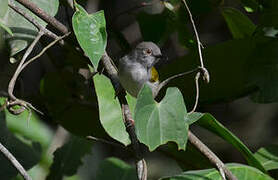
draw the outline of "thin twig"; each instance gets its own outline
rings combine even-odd
[[[199,100],[199,82],[200,74],[202,73],[198,72],[195,77],[195,81],[196,93],[195,101],[193,109],[188,113],[192,113],[196,110]]]
[[[54,40],[45,47],[44,47],[40,53],[33,57],[25,63],[22,65],[21,70],[22,70],[29,64],[44,54],[45,52],[46,51],[51,47],[57,43],[59,41],[66,37],[70,34],[70,32],[66,34],[62,36],[61,36]]]
[[[31,178],[23,167],[11,153],[0,143],[0,150],[2,153],[12,164],[18,171],[22,176],[25,180],[32,180],[32,178]]]
[[[64,34],[67,34],[69,32],[67,27],[65,26],[53,17],[48,14],[43,10],[37,6],[37,5],[32,2],[28,0],[15,0],[31,11],[45,21],[49,24],[56,28],[57,29]]]
[[[220,159],[208,148],[193,134],[189,131],[188,137],[190,142],[196,146],[219,170],[222,178],[225,179],[225,175],[227,176],[229,180],[237,180],[237,178],[232,174],[230,170],[225,167],[224,163],[222,163]],[[201,74],[203,79],[203,80],[208,83],[209,83],[210,80],[209,73],[205,67],[204,66],[202,54],[202,49],[203,45],[200,41],[197,29],[194,22],[193,17],[190,10],[188,4],[187,6],[186,0],[182,0],[186,8],[190,18],[196,38],[198,47],[199,58],[201,66],[201,71],[197,73],[195,78],[196,92],[196,97],[194,106],[192,111],[190,112],[194,112],[198,104],[199,96],[199,78]],[[223,170],[225,174],[224,176],[223,174]]]
[[[40,30],[37,36],[31,44],[27,49],[22,58],[14,74],[9,83],[8,88],[8,93],[10,101],[8,102],[7,107],[9,111],[10,112],[16,115],[21,113],[26,109],[28,109],[30,113],[30,108],[36,111],[41,114],[43,114],[42,112],[35,108],[32,104],[16,98],[13,93],[16,81],[18,77],[22,70],[22,66],[23,66],[27,58],[30,54],[39,40],[43,35],[44,34],[42,30]],[[12,108],[16,105],[20,105],[20,109],[14,109]]]
[[[182,0],[185,6],[190,18],[191,23],[193,27],[194,32],[196,37],[198,49],[199,57],[201,68],[203,73],[202,74],[203,79],[208,83],[209,83],[209,78],[210,80],[209,74],[207,70],[204,65],[203,61],[202,50],[203,46],[199,38],[198,32],[196,27],[195,24],[192,14],[187,3],[186,4],[186,0]]]
[[[9,83],[8,88],[8,93],[11,100],[15,100],[17,99],[13,94],[14,87],[17,79],[19,75],[22,70],[22,67],[27,58],[30,54],[35,46],[38,42],[39,40],[43,35],[43,31],[39,31],[38,35],[37,36],[31,44],[27,49],[23,56],[23,57],[18,66],[12,78]]]
[[[182,0],[185,5],[185,6],[190,17],[190,20],[192,24],[193,28],[196,38],[198,46],[198,50],[199,54],[201,67],[204,68],[203,58],[202,56],[202,52],[201,48],[203,47],[201,42],[200,41],[197,29],[194,22],[193,17],[189,8],[185,0]]]
[[[174,75],[168,78],[160,83],[159,84],[155,90],[154,95],[154,97],[156,97],[161,89],[166,85],[172,80],[179,77],[191,74],[199,70],[201,68],[196,68],[194,69],[189,71]]]
[[[220,172],[220,174],[223,180],[225,179],[225,175],[230,180],[237,180],[237,176],[236,178],[231,172],[219,158],[200,140],[190,131],[188,131],[188,139],[199,151],[205,155],[212,164],[216,166],[216,167]],[[225,173],[223,176],[223,172]]]
[[[120,144],[105,140],[105,139],[98,138],[93,136],[87,136],[86,138],[93,141],[99,142],[110,145],[117,147],[124,148],[126,147]]]
[[[37,30],[43,31],[45,35],[46,35],[54,39],[57,39],[58,37],[58,36],[50,31],[40,24],[31,16],[27,13],[21,8],[16,6],[12,3],[8,2],[10,3],[8,4],[10,8],[11,8],[15,11],[22,16],[36,27],[39,29]]]

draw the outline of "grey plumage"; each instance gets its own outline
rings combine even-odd
[[[160,82],[152,82],[150,81],[151,77],[151,69],[159,59],[161,59],[162,55],[159,47],[155,44],[151,42],[143,42],[139,44],[138,44],[135,49],[125,56],[120,59],[119,62],[119,66],[118,71],[119,69],[119,79],[121,84],[132,96],[137,97],[138,93],[145,83],[149,85],[152,89],[156,87],[159,83]]]

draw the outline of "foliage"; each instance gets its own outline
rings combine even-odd
[[[144,86],[136,99],[128,94],[126,96],[135,124],[136,133],[141,146],[146,145],[151,155],[158,152],[175,161],[184,172],[174,175],[158,178],[171,180],[184,179],[221,179],[219,173],[207,159],[188,140],[188,131],[190,126],[199,126],[213,133],[234,147],[243,157],[248,165],[233,163],[225,164],[239,179],[277,179],[278,151],[277,145],[267,146],[259,149],[255,154],[234,134],[210,113],[188,112],[195,103],[196,93],[200,93],[199,106],[221,102],[227,102],[248,95],[255,103],[269,103],[278,102],[277,59],[278,46],[277,42],[278,28],[278,4],[276,0],[265,1],[253,0],[243,0],[233,1],[235,7],[227,7],[223,0],[188,0],[189,7],[195,20],[206,20],[206,16],[211,13],[224,21],[228,36],[211,44],[204,44],[203,54],[205,67],[210,71],[211,82],[207,84],[199,80],[200,87],[199,92],[195,91],[194,74],[174,79],[161,91],[158,97],[154,99],[150,88]],[[100,151],[116,157],[112,157],[96,162],[98,167],[95,179],[136,179],[136,169],[120,159],[125,159],[133,149],[123,119],[122,108],[117,95],[120,88],[111,82],[100,61],[105,51],[112,52],[107,45],[108,40],[115,40],[123,53],[131,46],[125,36],[125,32],[117,29],[117,17],[113,17],[107,9],[90,14],[81,6],[81,2],[74,1],[72,14],[67,12],[69,28],[74,32],[58,46],[50,48],[46,53],[52,68],[40,77],[39,91],[35,94],[24,94],[24,87],[18,79],[14,94],[27,100],[43,111],[44,115],[37,115],[33,110],[27,109],[19,115],[12,115],[6,102],[14,99],[1,97],[0,126],[0,143],[4,145],[31,174],[34,179],[44,178],[57,180],[70,177],[80,179],[79,170],[85,163],[84,159],[96,147],[84,137],[90,135],[96,137],[96,141],[112,144],[113,148],[106,146]],[[134,10],[133,20],[137,20],[143,41],[152,41],[162,46],[175,37],[175,45],[188,53],[164,64],[159,70],[161,80],[177,74],[191,70],[199,66],[199,54],[194,33],[190,27],[191,22],[183,2],[176,0],[170,0],[159,3],[161,11],[155,13],[147,7]],[[22,9],[42,26],[56,33],[47,23],[15,0],[1,0],[0,5],[0,59],[4,59],[0,67],[4,74],[0,73],[0,91],[7,92],[7,85],[11,78],[5,74],[13,74],[17,64],[9,64],[15,59],[20,61],[25,50],[38,34],[38,28],[8,6],[12,4]],[[53,18],[60,7],[71,8],[66,1],[50,0],[31,0]],[[68,140],[55,150],[53,158],[47,153],[58,136],[53,134],[57,126],[63,126],[70,135]],[[16,176],[17,172],[1,153],[0,158],[0,179],[10,179]],[[41,39],[41,46],[45,46],[50,39]],[[101,2],[101,4],[112,6],[114,2]],[[132,158],[137,160],[136,155],[132,154]],[[129,17],[126,13],[120,16]],[[81,72],[85,69],[88,74]]]

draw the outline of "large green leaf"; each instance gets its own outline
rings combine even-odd
[[[214,133],[228,142],[232,145],[241,153],[248,163],[250,165],[259,169],[263,172],[266,172],[265,168],[262,165],[256,158],[248,148],[231,132],[226,128],[211,115],[207,113],[205,114],[203,114],[202,118],[200,118],[197,122],[197,124],[206,129]]]
[[[238,10],[233,8],[222,8],[221,11],[224,18],[234,38],[237,39],[248,37],[250,37],[254,31],[255,31],[256,27],[249,18],[242,13]]]
[[[1,0],[0,13],[0,18],[3,18],[5,15],[8,9],[8,0]]]
[[[256,88],[254,85],[246,81],[246,72],[245,67],[246,61],[252,52],[253,48],[253,43],[251,39],[242,39],[240,40],[232,40],[205,48],[203,53],[204,55],[204,63],[210,73],[211,80],[209,84],[204,84],[200,79],[200,105],[206,103],[211,103],[219,101],[228,101],[248,94]],[[196,68],[199,64],[197,52],[193,51],[187,55],[178,59],[164,68],[160,70],[161,79],[165,79],[175,74],[188,71]],[[174,86],[179,88],[182,92],[187,103],[187,108],[195,102],[195,91],[194,74],[181,77],[171,81],[168,86]],[[162,90],[160,94],[164,94]]]
[[[3,22],[11,29],[14,35],[15,36],[7,36],[7,39],[11,48],[11,56],[12,56],[26,48],[28,44],[29,43],[35,38],[38,32],[38,29],[32,24],[23,17],[10,8],[9,8],[5,15],[3,15],[0,19]],[[59,0],[32,0],[32,2],[49,14],[49,15],[54,16],[57,12],[59,4]],[[47,26],[47,23],[42,20],[25,8],[20,4],[15,1],[10,0],[10,4],[11,3],[18,7],[22,8],[25,12],[33,17],[37,22],[43,26]],[[1,7],[2,5],[2,0],[1,2]]]
[[[250,83],[252,83],[259,87],[259,91],[258,91],[252,95],[252,99],[257,102],[262,103],[269,103],[278,101],[278,83],[277,79],[278,67],[278,43],[277,38],[262,38],[262,40],[256,44],[256,47],[253,54],[250,57],[248,61],[246,66],[248,81]]]
[[[16,136],[7,129],[6,124],[6,120],[11,117],[8,116],[10,116],[9,112],[5,110],[0,112],[0,141],[14,156],[21,164],[27,171],[29,169],[38,163],[41,157],[41,147],[39,143],[35,143],[26,139],[25,139],[21,136]],[[18,174],[18,172],[4,156],[0,152],[0,175],[1,179],[10,179]],[[18,118],[19,121],[25,121],[27,127],[27,118],[26,113],[25,115],[21,115],[21,119]],[[0,98],[0,106],[2,106],[4,98]],[[18,138],[17,137],[20,137],[20,139]]]
[[[274,180],[266,174],[263,173],[257,169],[249,166],[233,163],[228,163],[230,164],[226,164],[226,165],[231,172],[240,180]],[[220,180],[222,179],[220,175],[218,170],[214,169],[208,169],[204,170],[189,171],[182,173],[182,174],[171,177],[161,178],[161,180]]]
[[[134,168],[133,168],[129,165],[119,159],[111,157],[104,160],[100,165],[99,169],[100,169],[97,173],[97,175],[96,180],[137,180],[136,172]]]
[[[151,90],[146,84],[139,93],[135,109],[135,123],[136,131],[139,141],[147,145],[152,152],[155,149],[160,145],[164,144],[170,141],[177,143],[179,149],[185,150],[186,146],[188,129],[188,125],[187,125],[184,117],[187,112],[186,109],[181,92],[176,88],[169,88],[167,91],[165,96],[161,102],[157,103],[153,98]]]
[[[104,15],[104,11],[100,11],[93,14],[88,14],[80,5],[76,4],[75,5],[76,9],[77,9],[73,16],[72,20],[74,32],[81,47],[90,60],[95,69],[97,69],[98,65],[100,59],[104,53],[106,47],[107,39],[106,27],[106,23]]]
[[[111,83],[109,79],[103,75],[95,75],[93,79],[94,79],[94,83],[98,101],[99,111],[100,120],[102,125],[108,134],[113,138],[126,145],[130,144],[129,138],[124,126],[121,109],[120,105],[118,101],[115,97],[115,92]],[[128,95],[127,97],[128,103],[130,107],[132,114],[135,105],[136,99]]]
[[[92,143],[87,140],[78,137],[72,136],[68,142],[64,145],[56,150],[54,153],[54,161],[52,165],[51,164],[50,172],[47,178],[47,180],[62,180],[64,175],[65,176],[71,176],[75,174],[76,174],[78,167],[82,165],[82,161],[81,159],[87,154],[91,152],[92,147]]]
[[[269,146],[261,148],[255,153],[255,157],[260,161],[266,170],[269,170],[278,169],[278,145],[271,145],[273,146]]]

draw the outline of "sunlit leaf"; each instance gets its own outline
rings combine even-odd
[[[149,147],[150,151],[152,151],[160,145],[164,144],[170,141],[177,143],[179,149],[185,150],[187,140],[188,126],[185,120],[186,109],[181,92],[176,88],[169,88],[166,93],[165,97],[158,103],[153,99],[152,93],[150,88],[146,84],[140,92],[138,96],[135,111],[135,123],[136,131],[139,141],[143,143]]]
[[[273,180],[271,177],[266,174],[263,173],[257,169],[249,166],[239,164],[231,163],[230,164],[226,164],[226,165],[231,172],[240,180]],[[178,175],[171,177],[162,178],[159,180],[220,180],[222,179],[220,175],[218,170],[214,169],[208,169],[204,170],[187,171],[179,175]]]
[[[115,92],[111,83],[109,79],[103,75],[95,75],[94,78],[94,83],[98,101],[99,111],[100,120],[102,125],[108,134],[113,138],[126,145],[130,143],[128,135],[125,129],[124,123],[123,122],[121,108],[117,98],[115,98]],[[131,110],[131,112],[133,112],[134,106],[136,99],[128,95],[127,99]]]
[[[197,122],[197,124],[206,129],[214,133],[223,139],[228,142],[236,148],[243,156],[250,166],[256,167],[257,168],[263,172],[266,172],[265,168],[262,165],[256,158],[251,151],[247,148],[245,144],[244,144],[231,132],[213,117],[212,115],[208,114],[204,114]]]
[[[106,24],[104,15],[104,11],[100,11],[92,14],[88,14],[80,5],[76,4],[75,5],[77,9],[73,16],[72,20],[74,32],[81,47],[84,51],[91,61],[91,62],[95,69],[97,69],[98,65],[100,59],[104,53],[106,46],[107,41]]]
[[[278,145],[271,145],[273,146],[269,146],[261,148],[255,153],[255,157],[260,161],[266,170],[269,170],[278,169]]]

